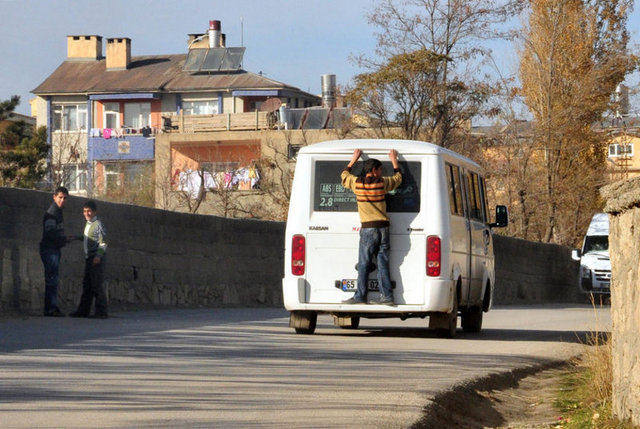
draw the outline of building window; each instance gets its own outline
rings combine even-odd
[[[149,181],[147,180],[153,176],[153,165],[150,163],[133,162],[135,163],[126,163],[123,165],[124,183],[125,188],[140,188]]]
[[[185,115],[197,115],[214,114],[218,114],[218,99],[214,100],[199,100],[183,101],[183,109]]]
[[[86,191],[87,185],[87,170],[85,164],[69,164],[63,166],[62,177],[62,185],[66,187],[70,192],[75,192]]]
[[[87,129],[87,104],[59,104],[57,105],[53,105],[53,127],[54,131],[78,131]]]
[[[104,103],[104,128],[120,128],[120,108],[119,103]]]
[[[609,144],[609,157],[614,157],[627,156],[631,157],[634,153],[633,148],[633,143],[627,144]]]
[[[150,116],[151,112],[150,103],[126,103],[124,106],[124,115],[125,127],[135,128],[137,129],[142,128],[146,126],[150,126]]]

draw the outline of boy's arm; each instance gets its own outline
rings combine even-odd
[[[362,153],[363,152],[359,149],[355,149],[353,153],[352,157],[346,168],[349,170],[353,167],[353,165],[357,162],[360,157]]]
[[[399,169],[399,165],[397,157],[398,153],[395,149],[391,149],[389,153],[389,157],[392,163],[394,170],[398,170]]]
[[[397,157],[398,153],[394,148],[389,153],[389,157],[392,163],[394,170],[394,175],[390,177],[384,177],[385,187],[385,191],[389,192],[390,191],[395,189],[402,184],[402,176],[399,165]]]
[[[341,175],[341,180],[342,186],[348,189],[352,189],[356,179],[356,177],[350,173],[353,166],[358,160],[363,152],[359,149],[355,149],[353,153],[352,157],[348,164],[342,172]]]

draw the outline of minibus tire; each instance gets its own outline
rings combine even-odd
[[[449,326],[447,330],[443,330],[444,337],[452,339],[456,337],[457,328],[458,308],[457,297],[454,297],[454,303],[452,311],[449,315]]]
[[[289,326],[294,328],[297,334],[305,334],[312,335],[315,331],[317,320],[317,312],[301,311],[292,311],[290,315],[290,321]]]
[[[481,308],[473,306],[469,308],[461,313],[461,323],[463,331],[469,333],[476,333],[480,332],[482,327],[483,313]]]
[[[430,326],[436,327],[436,331],[439,337],[452,339],[455,338],[457,329],[457,320],[458,312],[457,299],[454,299],[454,305],[451,313],[439,313],[436,317],[435,315],[430,317]],[[438,318],[432,326],[431,317]]]

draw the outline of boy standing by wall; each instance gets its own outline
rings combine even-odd
[[[106,231],[104,225],[97,217],[97,207],[94,201],[87,201],[83,206],[83,214],[86,221],[84,232],[84,240],[85,264],[83,283],[83,290],[80,302],[76,311],[70,314],[71,317],[90,317],[90,312],[93,301],[95,297],[95,313],[93,317],[105,319],[108,318],[107,301],[105,292],[103,286],[105,259],[107,246],[106,239]]]

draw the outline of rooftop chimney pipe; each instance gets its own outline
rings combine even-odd
[[[321,76],[322,103],[322,107],[329,108],[335,107],[336,99],[336,75],[332,74],[326,74]]]
[[[220,47],[221,26],[221,22],[218,20],[209,20],[209,29],[208,33],[209,37],[209,48],[213,48]]]

